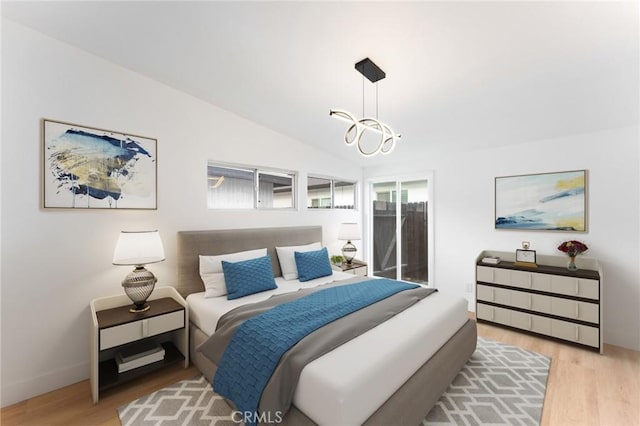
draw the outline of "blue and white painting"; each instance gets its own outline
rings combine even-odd
[[[153,139],[47,120],[44,120],[44,207],[69,208],[156,209],[156,184],[157,174],[156,147],[157,141]]]
[[[586,170],[516,176],[495,177],[495,229],[544,230],[567,231],[586,232]]]

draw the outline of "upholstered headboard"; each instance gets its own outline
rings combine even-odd
[[[275,247],[298,245],[316,242],[322,242],[322,226],[308,226],[306,227],[290,227],[220,230],[186,231],[178,232],[178,284],[175,288],[185,297],[191,293],[204,291],[204,286],[199,274],[199,255],[218,255],[253,249],[266,248],[271,258],[274,276],[281,276],[281,271],[276,252]]]

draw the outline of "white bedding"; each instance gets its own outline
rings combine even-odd
[[[273,295],[295,291],[305,288],[312,288],[317,286],[335,281],[354,278],[354,275],[338,271],[333,271],[333,275],[319,278],[304,282],[297,280],[286,280],[281,277],[276,277],[275,280],[278,288],[231,300],[227,300],[226,296],[207,298],[204,297],[204,292],[190,294],[186,300],[189,305],[190,315],[190,321],[196,325],[209,336],[214,333],[219,319],[226,313],[235,308],[246,304],[259,302],[267,299]]]
[[[293,399],[294,405],[319,425],[361,425],[381,405],[468,320],[466,299],[437,292],[366,333],[350,341],[310,363],[303,369]],[[278,289],[265,292],[230,301],[223,297],[204,299],[202,293],[190,294],[188,299],[191,321],[209,335],[214,331],[218,320],[224,313],[243,304],[263,300],[274,294],[315,286],[335,280],[343,275],[345,279],[354,276],[334,271],[334,276],[303,283],[276,278]]]

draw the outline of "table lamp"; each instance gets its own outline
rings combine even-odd
[[[339,240],[347,240],[347,243],[343,246],[342,251],[343,256],[347,264],[351,265],[357,251],[357,249],[354,244],[351,243],[351,240],[357,240],[361,239],[360,229],[358,223],[342,223],[339,228],[338,237]]]
[[[151,308],[146,303],[147,299],[153,291],[157,279],[152,272],[145,269],[144,265],[163,261],[165,257],[163,246],[158,231],[153,231],[122,231],[119,236],[114,252],[113,261],[113,265],[134,265],[135,269],[125,277],[122,283],[125,293],[132,301],[134,305],[130,310],[132,313],[143,312]]]

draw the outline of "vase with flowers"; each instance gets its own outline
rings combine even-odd
[[[583,243],[575,240],[566,241],[558,246],[558,250],[559,250],[565,253],[569,256],[569,260],[567,265],[567,269],[574,271],[578,269],[575,263],[575,259],[577,255],[581,254],[587,251],[588,247]]]

